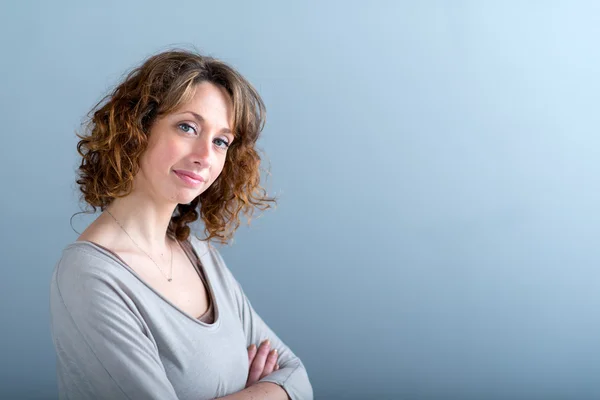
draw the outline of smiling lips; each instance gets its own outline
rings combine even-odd
[[[179,177],[185,182],[192,186],[197,186],[206,181],[205,180],[205,179],[199,175],[189,171],[179,170],[174,170],[175,174]]]

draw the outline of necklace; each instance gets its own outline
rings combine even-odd
[[[109,209],[105,209],[105,210],[115,221],[137,247],[145,254],[146,254],[157,267],[169,282],[173,281],[172,280],[172,271],[173,251],[171,246],[169,243],[169,246],[171,250],[170,277],[170,278],[165,275],[163,271],[149,254],[144,251],[131,237],[125,229],[119,222],[108,210]]]

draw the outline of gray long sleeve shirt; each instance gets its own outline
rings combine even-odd
[[[259,380],[278,384],[286,391],[291,399],[313,400],[313,392],[304,364],[267,325],[254,310],[239,284],[225,264],[216,248],[190,235],[191,247],[201,262],[214,312],[214,322],[209,324],[187,314],[145,283],[136,272],[113,253],[89,241],[74,242],[66,246],[52,276],[50,290],[51,333],[57,356],[57,371],[59,398],[76,400],[87,399],[146,399],[167,400],[178,399],[191,400],[212,399],[244,390],[249,368],[247,347],[253,343],[257,345],[267,338],[271,340],[271,348],[278,349],[280,369]]]

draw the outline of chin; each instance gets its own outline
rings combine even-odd
[[[202,193],[198,193],[194,195],[186,194],[181,194],[181,193],[176,197],[175,201],[179,204],[187,204],[191,203],[194,199],[200,195]]]
[[[186,205],[191,203],[194,199],[189,200],[191,201],[187,201],[183,200],[185,201],[181,201],[177,204],[186,204]]]

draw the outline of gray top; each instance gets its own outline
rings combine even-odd
[[[278,349],[280,369],[259,380],[279,384],[292,399],[313,399],[312,387],[303,363],[257,314],[215,247],[190,235],[186,253],[204,276],[212,308],[211,317],[196,318],[183,311],[144,282],[138,274],[113,252],[92,242],[78,241],[67,245],[55,267],[50,284],[51,333],[57,356],[57,378],[60,399],[158,399],[162,400],[181,399],[200,400],[221,397],[244,389],[249,369],[247,347],[270,338],[272,347]]]

